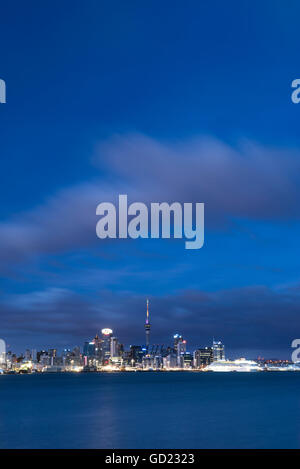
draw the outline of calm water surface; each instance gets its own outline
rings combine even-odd
[[[300,373],[151,373],[10,375],[0,377],[0,448],[300,448]]]

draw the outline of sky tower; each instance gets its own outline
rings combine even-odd
[[[145,327],[146,337],[146,346],[147,352],[148,354],[150,339],[150,329],[151,327],[149,319],[149,301],[147,298],[147,311]]]

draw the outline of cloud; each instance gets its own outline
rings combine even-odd
[[[93,181],[87,181],[60,191],[50,197],[42,204],[27,212],[18,214],[0,223],[0,259],[3,267],[14,262],[31,259],[39,255],[58,253],[82,247],[88,247],[97,243],[100,250],[100,243],[95,234],[96,217],[95,210],[98,203],[105,201],[117,202],[118,193],[128,193],[130,202],[135,201],[148,202],[155,201],[204,202],[206,206],[206,228],[212,225],[221,227],[234,217],[282,221],[299,219],[300,183],[300,163],[299,152],[290,150],[269,148],[249,142],[245,142],[238,147],[231,146],[212,138],[197,138],[176,142],[161,142],[142,135],[124,135],[114,137],[100,144],[93,158],[93,164],[106,169],[104,178],[98,172]],[[106,244],[101,241],[101,248]]]
[[[129,182],[150,200],[190,201],[205,202],[207,207],[207,216],[221,222],[228,217],[238,217],[260,219],[281,220],[295,218],[299,219],[300,181],[300,151],[270,148],[247,141],[242,142],[239,146],[234,147],[212,138],[201,137],[179,142],[160,142],[142,135],[115,136],[109,141],[102,143],[99,148],[98,159],[94,158],[95,162],[99,161],[102,166],[105,161],[112,171]]]
[[[0,224],[0,259],[4,262],[27,260],[38,255],[51,254],[93,244],[96,240],[95,230],[96,222],[96,217],[95,213],[97,201],[114,195],[108,190],[103,189],[104,184],[98,184],[86,183],[62,190],[47,200],[44,204],[1,223]]]
[[[245,288],[221,290],[213,292],[186,289],[168,296],[157,296],[150,299],[151,343],[171,345],[173,333],[182,333],[187,340],[190,348],[210,344],[213,336],[224,341],[229,355],[235,354],[235,350],[246,349],[255,353],[277,350],[285,350],[285,356],[289,356],[291,340],[297,338],[299,321],[300,296],[298,287],[274,289],[263,286],[253,286]],[[119,340],[127,345],[144,342],[145,295],[128,292],[99,291],[95,298],[85,297],[69,290],[57,289],[47,289],[40,291],[34,291],[28,294],[6,296],[0,303],[0,313],[3,320],[1,324],[1,333],[5,339],[7,334],[14,339],[24,338],[24,334],[29,334],[34,343],[42,339],[63,346],[81,344],[105,327],[111,327]]]

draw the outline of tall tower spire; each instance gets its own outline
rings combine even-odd
[[[146,338],[146,348],[148,354],[150,339],[150,329],[151,327],[149,319],[149,301],[147,298],[147,310],[145,326]]]

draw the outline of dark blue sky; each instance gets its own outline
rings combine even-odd
[[[1,276],[0,335],[14,348],[80,345],[103,327],[112,327],[119,339],[127,344],[142,343],[146,296],[151,300],[152,339],[156,343],[169,343],[174,332],[182,332],[191,347],[209,344],[213,336],[224,341],[229,355],[241,354],[290,357],[290,341],[298,337],[300,301],[299,247],[300,223],[300,107],[291,102],[291,81],[300,77],[298,34],[299,2],[265,1],[150,1],[61,1],[41,2],[2,2],[0,36],[1,51],[0,76],[7,83],[7,104],[0,104],[1,166],[0,272]],[[200,251],[186,251],[181,240],[133,240],[100,241],[95,234],[95,208],[101,201],[114,201],[119,193],[127,193],[130,201],[205,202],[205,245]]]

